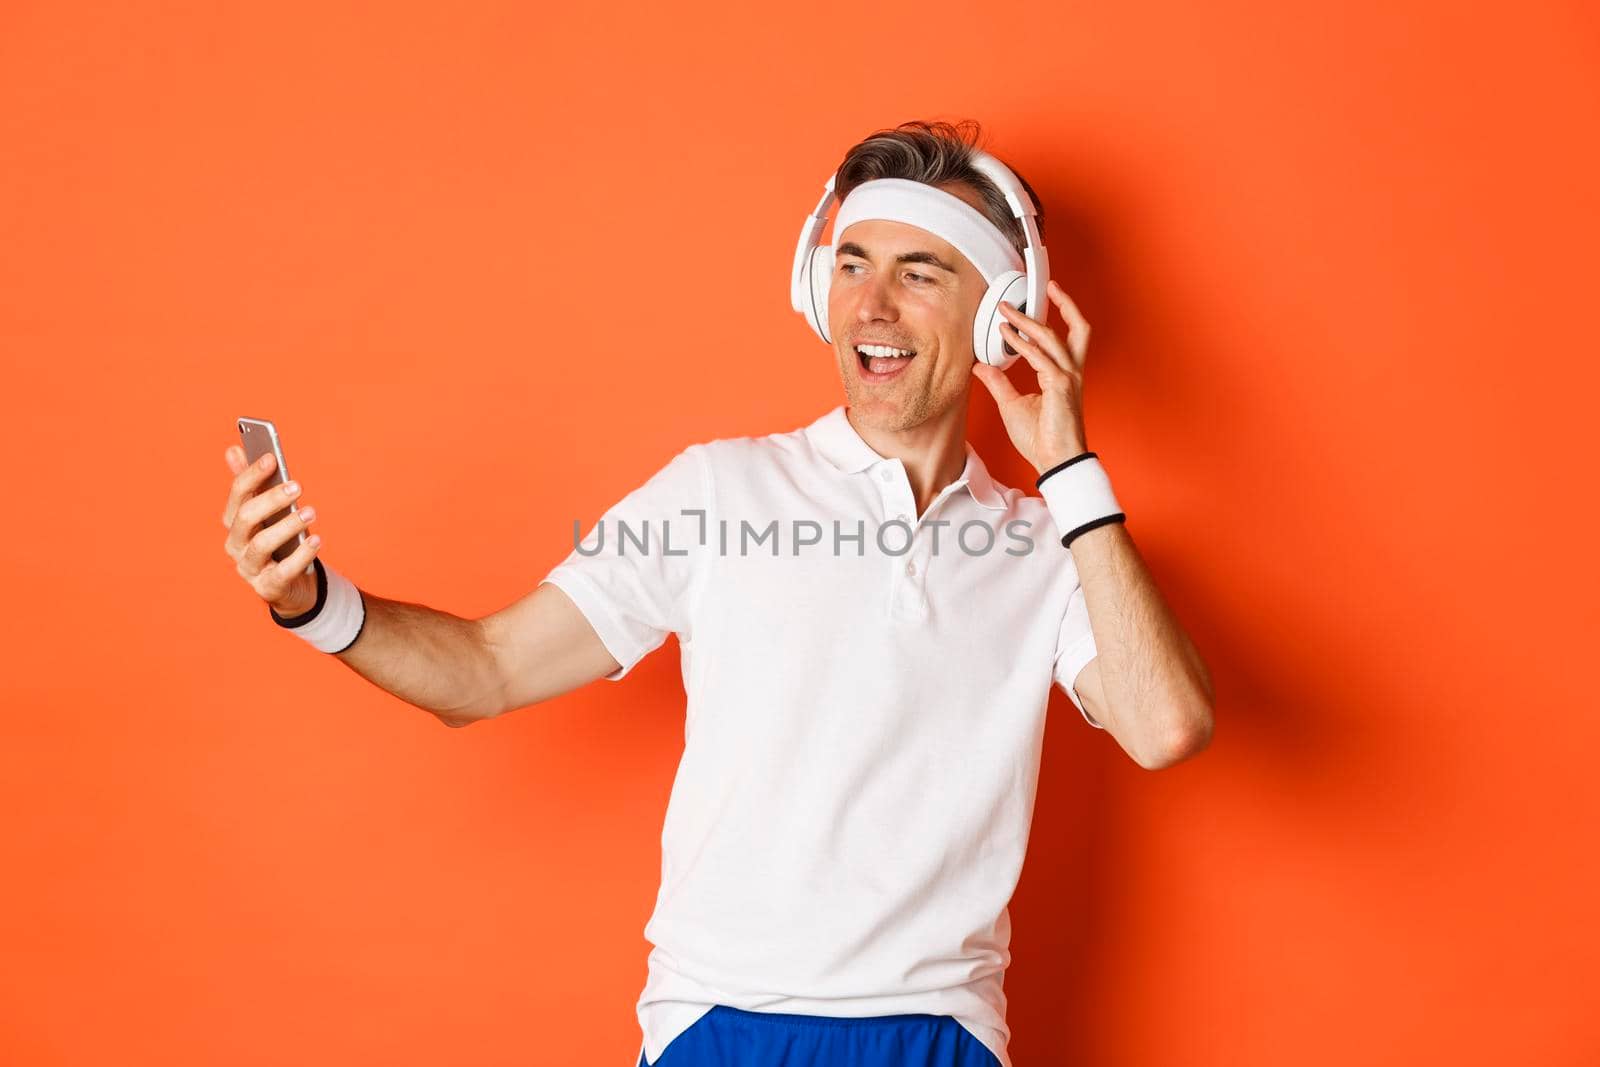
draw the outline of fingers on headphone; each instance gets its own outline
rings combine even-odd
[[[1087,338],[1087,324],[1079,317],[1068,319],[1065,330],[1059,332],[1047,326],[1038,340],[1041,348],[1057,362],[1065,371],[1074,368],[1082,359],[1083,351]]]
[[[1067,373],[1070,365],[1064,361],[1062,354],[1054,350],[1059,346],[1059,342],[1045,343],[1043,338],[1024,340],[1015,327],[1008,323],[1001,323],[1002,337],[1037,369],[1053,373]]]
[[[1001,323],[1002,338],[1015,350],[1043,377],[1049,375],[1060,373],[1062,369],[1054,358],[1048,356],[1035,342],[1023,340],[1016,330],[1007,323]]]

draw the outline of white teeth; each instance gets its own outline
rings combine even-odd
[[[909,357],[914,354],[909,350],[903,350],[886,346],[876,345],[856,345],[857,351],[870,357],[899,358]]]

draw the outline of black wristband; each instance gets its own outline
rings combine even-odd
[[[280,615],[269,605],[269,612],[274,622],[285,628],[296,628],[310,623],[319,613],[325,604],[328,588],[326,573],[320,558],[313,558],[313,565],[316,575],[317,591],[315,603],[308,611],[295,616],[287,618]]]
[[[1119,512],[1092,520],[1063,535],[1061,543],[1064,548],[1069,548],[1072,541],[1084,533],[1113,522],[1125,522],[1126,517],[1124,513]]]
[[[1045,479],[1073,464],[1087,459],[1096,457],[1096,453],[1092,451],[1086,451],[1070,458],[1046,470],[1036,478],[1036,488],[1041,486]]]

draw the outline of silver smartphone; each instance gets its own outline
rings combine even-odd
[[[271,475],[258,491],[263,492],[290,479],[288,474],[280,439],[273,423],[269,420],[240,417],[237,422],[247,463],[254,463],[270,451],[275,457],[275,467]],[[272,553],[274,560],[281,562],[294,552],[305,539],[306,535],[302,529],[295,537],[279,546]],[[263,520],[262,528],[273,525],[291,514],[295,509],[293,502]],[[305,574],[315,574],[314,565],[308,565]]]

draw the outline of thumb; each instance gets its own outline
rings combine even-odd
[[[1019,395],[1018,391],[1010,382],[1004,371],[991,365],[975,362],[972,369],[973,376],[983,383],[999,404],[1006,404]]]

